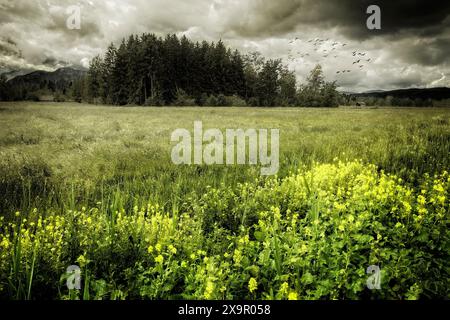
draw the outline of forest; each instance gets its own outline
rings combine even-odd
[[[85,88],[84,98],[91,102],[118,105],[126,104],[156,106],[166,105],[185,106],[225,106],[229,105],[240,106],[246,105],[255,106],[293,106],[301,102],[309,105],[338,106],[338,96],[335,83],[325,83],[320,65],[316,67],[310,78],[310,86],[302,87],[301,92],[298,91],[295,74],[282,64],[282,60],[266,59],[257,53],[244,54],[226,47],[222,40],[216,43],[194,42],[184,36],[180,38],[173,34],[161,39],[153,34],[145,34],[141,36],[131,36],[117,47],[113,44],[110,45],[103,57],[97,56],[92,60],[87,78],[75,85],[74,91],[78,100],[83,99],[83,88]]]
[[[312,107],[337,107],[341,105],[374,107],[381,106],[424,107],[444,107],[450,105],[449,88],[412,89],[388,91],[371,91],[364,93],[344,93],[337,90],[339,84],[335,81],[326,81],[321,65],[317,64],[303,83],[298,82],[295,72],[289,69],[282,59],[267,59],[258,52],[242,53],[227,47],[223,41],[213,42],[194,42],[185,36],[179,37],[174,34],[169,34],[163,38],[152,34],[130,35],[118,45],[111,43],[104,53],[93,58],[88,70],[75,67],[65,67],[50,73],[41,71],[36,71],[23,77],[18,77],[8,81],[5,75],[0,75],[0,101],[53,101],[58,102],[73,101],[86,103],[122,106],[126,105],[149,106],[211,106]]]
[[[54,93],[56,101],[62,101],[66,99],[97,104],[161,106],[165,105],[184,106],[304,106],[338,107],[340,95],[336,90],[336,83],[325,81],[321,66],[317,65],[311,72],[307,84],[299,86],[295,74],[279,59],[267,59],[257,52],[245,54],[227,47],[222,41],[214,42],[193,42],[185,36],[180,38],[174,34],[170,34],[163,38],[152,34],[144,34],[140,36],[132,35],[127,39],[123,39],[120,45],[111,44],[103,55],[93,58],[86,75],[76,77],[72,82],[64,81],[35,84],[17,83],[13,86],[3,78],[0,82],[0,100],[38,100],[37,90],[46,90]]]

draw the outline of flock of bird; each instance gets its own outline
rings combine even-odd
[[[319,38],[307,40],[303,40],[297,37],[289,41],[289,44],[293,46],[298,42],[303,42],[307,45],[303,49],[303,51],[299,51],[294,48],[291,48],[288,53],[288,60],[293,62],[300,58],[311,57],[315,56],[316,60],[324,58],[336,58],[340,57],[340,51],[349,45],[348,44],[334,41],[327,39],[319,39]],[[345,69],[336,71],[337,76],[338,75],[344,74],[352,72],[351,68],[355,66],[359,69],[356,70],[363,70],[367,63],[374,61],[366,55],[368,54],[364,52],[353,51],[351,54],[353,61],[349,69]]]

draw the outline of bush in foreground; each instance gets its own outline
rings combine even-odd
[[[416,190],[397,177],[378,172],[375,166],[353,162],[316,165],[310,170],[302,170],[281,181],[274,179],[240,185],[235,191],[225,188],[211,189],[184,214],[164,214],[156,205],[137,209],[128,213],[116,211],[105,213],[96,208],[44,216],[35,211],[26,218],[17,213],[15,221],[0,223],[0,298],[5,299],[123,299],[176,299],[393,299],[448,298],[449,238],[448,220],[450,179],[447,172],[435,177],[424,176],[424,184]],[[74,264],[81,266],[83,290],[69,292],[65,286],[65,272],[67,267]],[[370,291],[366,286],[366,269],[371,265],[380,266],[382,271],[381,290]]]

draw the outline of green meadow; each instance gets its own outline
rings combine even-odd
[[[163,107],[159,108],[96,106],[71,103],[0,103],[0,299],[325,299],[394,299],[448,297],[449,201],[450,108],[273,108]],[[204,128],[280,129],[280,169],[277,177],[261,177],[258,166],[177,166],[171,162],[171,133],[180,127],[193,131],[194,121],[202,121]],[[64,278],[66,268],[71,265],[81,266],[82,290],[68,290]],[[366,270],[370,265],[380,265],[383,273],[382,290],[368,290]]]

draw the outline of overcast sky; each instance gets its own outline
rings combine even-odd
[[[268,58],[282,58],[297,75],[300,83],[317,62],[322,64],[328,80],[337,80],[341,90],[358,91],[412,87],[450,86],[450,1],[382,0],[365,1],[351,0],[141,0],[65,0],[0,0],[0,69],[9,70],[28,68],[51,70],[69,64],[87,65],[92,57],[103,52],[110,42],[117,42],[123,37],[135,33],[151,32],[161,35],[168,33],[184,34],[194,40],[222,40],[230,46],[246,52],[259,51]],[[366,26],[366,9],[371,3],[381,6],[381,30],[368,30]],[[66,27],[67,8],[72,5],[81,5],[81,30],[71,30]],[[355,50],[366,56],[352,56]],[[321,42],[307,42],[316,39],[329,40]],[[352,70],[342,75],[341,70]]]

